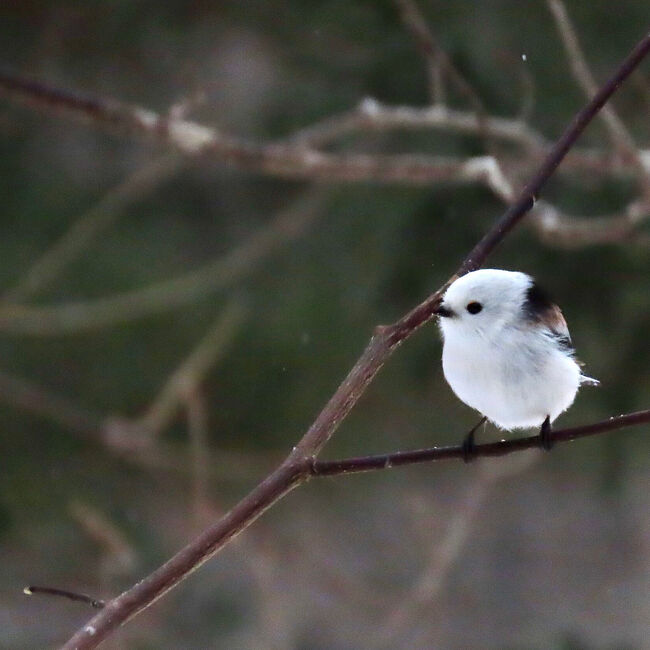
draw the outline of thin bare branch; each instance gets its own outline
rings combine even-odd
[[[417,185],[444,181],[475,180],[462,175],[467,161],[448,157],[420,155],[339,154],[327,153],[286,144],[262,144],[230,135],[194,122],[162,115],[144,108],[106,99],[101,99],[66,91],[0,71],[0,93],[39,109],[61,111],[110,128],[129,131],[167,145],[185,155],[196,156],[213,156],[236,168],[289,178],[352,182],[364,181],[397,182]]]
[[[481,98],[472,86],[456,68],[452,61],[437,41],[414,0],[394,0],[405,27],[412,36],[429,67],[433,69],[440,67],[441,71],[468,101],[481,120],[486,113]]]
[[[78,524],[85,533],[101,550],[103,559],[102,564],[103,574],[118,574],[122,575],[133,570],[137,560],[135,550],[121,530],[101,512],[95,508],[85,503],[74,501],[69,506],[69,511],[71,516]]]
[[[237,333],[245,315],[244,306],[237,300],[230,302],[200,341],[170,376],[143,416],[132,422],[133,427],[155,437],[165,429],[187,399],[225,352]]]
[[[327,195],[324,190],[308,190],[305,194],[280,213],[267,225],[254,232],[251,237],[225,255],[205,264],[197,269],[168,280],[155,283],[147,287],[92,301],[65,303],[51,306],[35,307],[19,304],[0,304],[0,330],[17,334],[47,336],[105,327],[176,309],[230,286],[243,277],[253,272],[259,263],[283,245],[300,237],[317,217],[322,209]]]
[[[552,14],[561,37],[574,77],[587,97],[590,98],[597,92],[598,86],[592,74],[565,6],[562,0],[547,0],[547,4]],[[645,168],[639,157],[636,145],[633,138],[613,107],[609,105],[600,110],[600,117],[606,127],[612,143],[623,155],[637,162],[643,175],[647,176],[650,170]]]
[[[208,496],[209,462],[210,461],[208,435],[208,411],[205,398],[199,387],[195,386],[186,393],[185,402],[192,468],[193,498],[193,517],[195,525],[200,525],[205,519],[205,514],[211,510]]]
[[[395,606],[384,618],[384,622],[379,631],[378,640],[381,647],[395,647],[400,640],[408,639],[408,631],[425,610],[432,613],[434,603],[442,591],[445,580],[460,556],[464,548],[481,509],[498,481],[520,473],[529,468],[540,456],[532,454],[519,454],[517,462],[481,464],[478,473],[469,484],[459,502],[455,504],[443,536],[432,545],[429,539],[426,547],[431,549],[427,561],[418,573],[418,577],[408,591],[400,596]]]
[[[54,283],[66,266],[113,224],[129,203],[144,196],[152,191],[167,179],[179,168],[181,159],[174,154],[162,156],[135,172],[105,195],[99,202],[75,221],[68,231],[57,240],[28,270],[20,279],[16,285],[3,294],[1,302],[19,302],[28,297],[32,297]]]
[[[85,594],[70,591],[52,587],[32,585],[24,588],[22,592],[26,595],[32,595],[37,594],[60,597],[66,598],[66,599],[87,604],[96,609],[102,609],[105,605],[105,601],[93,598]]]
[[[106,608],[75,633],[64,646],[65,650],[94,648],[114,630],[154,602],[209,559],[229,541],[292,489],[309,478],[318,466],[315,457],[355,405],[367,387],[395,349],[414,332],[433,318],[446,286],[456,277],[480,266],[491,252],[518,223],[534,203],[543,186],[582,132],[604,104],[650,51],[650,32],[636,46],[611,77],[572,121],[534,177],[524,188],[519,197],[474,248],[445,285],[391,326],[378,328],[362,355],[310,428],[281,465],[269,475],[225,515],[154,572],[108,603]],[[650,410],[595,424],[554,433],[556,440],[569,439],[650,421]],[[483,455],[497,455],[537,445],[537,440],[524,439],[515,442],[509,441],[510,447],[503,447],[504,443],[481,445]],[[433,456],[462,457],[462,445],[453,452],[436,450]],[[357,458],[355,462],[344,467],[349,471],[371,469],[370,463],[359,465]],[[391,454],[391,461],[399,457]]]
[[[516,159],[516,172],[523,173],[537,163],[550,151],[551,145],[541,134],[520,118],[509,118],[490,116],[480,118],[476,113],[454,109],[446,106],[415,107],[407,106],[389,106],[369,97],[361,102],[356,109],[333,116],[294,132],[287,140],[290,145],[311,148],[321,147],[355,132],[368,130],[372,131],[436,129],[481,136],[486,128],[492,139],[514,144],[523,149],[523,155],[518,153]],[[573,148],[567,155],[559,173],[575,174],[575,171],[617,176],[638,176],[638,165],[627,158],[623,160],[606,152],[595,149]],[[650,150],[640,150],[639,154],[644,164],[650,167]]]
[[[312,461],[310,472],[311,476],[328,476],[381,470],[408,465],[453,459],[464,460],[463,445],[439,447],[353,458],[336,461]],[[557,429],[552,432],[553,443],[567,442],[623,428],[650,423],[650,409],[629,414],[612,417],[592,424],[563,429]],[[541,448],[541,436],[530,436],[509,439],[478,445],[476,457],[498,457],[528,449]]]
[[[412,0],[395,0],[398,9],[404,26],[411,35],[425,63],[427,72],[430,101],[435,105],[441,105],[445,103],[444,73],[446,72],[445,68],[449,61],[444,61],[434,37],[416,3]]]
[[[52,421],[86,439],[97,439],[97,433],[101,427],[103,419],[100,415],[79,406],[71,400],[52,393],[47,390],[28,381],[0,370],[0,401],[43,417]]]
[[[530,223],[539,236],[540,240],[552,246],[570,249],[597,244],[613,244],[625,241],[636,241],[635,236],[640,226],[650,218],[650,203],[642,200],[637,200],[632,202],[619,214],[597,217],[587,217],[569,216],[562,213],[553,206],[544,201],[539,201],[530,215]]]
[[[483,127],[488,129],[492,137],[517,144],[540,156],[548,150],[550,144],[544,137],[522,120],[490,116],[484,118],[483,126],[476,112],[470,112],[439,105],[420,108],[408,106],[388,106],[369,96],[359,104],[356,109],[328,119],[295,132],[288,141],[299,146],[319,147],[352,132],[361,130],[416,129],[439,129],[479,135]]]
[[[535,131],[518,120],[488,116],[478,112],[469,113],[438,106],[421,109],[406,107],[383,107],[373,100],[365,101],[358,112],[347,113],[301,130],[278,143],[260,144],[223,134],[217,130],[198,123],[157,114],[146,109],[123,104],[111,99],[100,99],[67,91],[0,71],[0,93],[40,110],[63,112],[102,126],[135,132],[191,156],[204,154],[214,156],[236,167],[283,177],[346,182],[389,182],[417,185],[445,182],[482,182],[483,178],[464,175],[465,163],[472,164],[470,160],[428,155],[397,154],[393,155],[327,154],[313,148],[355,128],[442,128],[475,133],[484,138],[486,130],[492,138],[500,138],[517,142],[536,155],[535,160],[547,153],[550,145]],[[566,166],[604,173],[624,173],[637,165],[635,161],[615,159],[603,152],[578,150],[567,155]],[[650,166],[650,151],[641,151],[640,156],[644,165]]]
[[[93,412],[30,381],[0,371],[0,402],[21,409],[50,421],[85,440],[101,444],[113,454],[134,465],[162,471],[190,474],[193,470],[192,460],[185,445],[158,441],[153,447],[148,438],[143,445],[141,427],[136,429],[130,419],[114,417],[107,418],[101,414]],[[284,455],[278,451],[252,452],[239,452],[227,449],[212,450],[208,462],[211,476],[220,481],[249,482],[276,464]]]
[[[478,124],[478,132],[483,141],[486,153],[490,154],[497,161],[498,155],[493,138],[488,126],[488,115],[480,95],[469,80],[457,69],[449,56],[438,42],[418,6],[416,0],[394,0],[406,29],[410,32],[429,65],[431,69],[430,75],[433,83],[436,75],[444,75],[459,92],[464,97],[468,100],[476,116]]]

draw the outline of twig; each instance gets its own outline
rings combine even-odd
[[[104,231],[113,224],[128,203],[143,196],[155,188],[178,169],[180,161],[178,155],[165,155],[135,172],[105,195],[97,204],[76,220],[69,230],[42,255],[21,278],[15,286],[4,293],[2,297],[3,302],[18,302],[36,294],[52,284],[58,277],[64,268],[99,236]]]
[[[436,75],[440,76],[444,72],[451,82],[469,102],[475,113],[479,128],[479,133],[483,140],[486,151],[496,160],[497,156],[493,142],[493,139],[488,127],[488,115],[482,100],[470,82],[459,72],[446,52],[438,43],[421,12],[415,0],[394,0],[405,27],[412,35],[431,71],[433,84],[436,80]]]
[[[491,138],[518,145],[525,150],[526,158],[517,155],[517,170],[520,174],[549,152],[552,144],[532,127],[520,118],[511,118],[492,116],[481,118],[475,113],[444,106],[415,107],[409,106],[388,106],[369,96],[354,109],[305,127],[293,133],[285,142],[293,146],[304,147],[308,149],[321,147],[353,132],[366,130],[379,131],[398,129],[414,130],[425,129],[438,129],[481,136],[484,129],[488,130]],[[638,167],[635,161],[615,157],[606,152],[595,149],[575,148],[568,153],[559,172],[563,173],[580,171],[621,176],[638,174]],[[646,165],[650,166],[650,150],[641,150],[639,154]]]
[[[407,465],[454,459],[456,460],[464,458],[462,445],[439,447],[352,458],[335,461],[311,461],[310,476],[329,476],[380,470]],[[563,429],[554,430],[552,436],[553,442],[562,443],[610,431],[642,424],[650,422],[650,409],[629,414],[612,417],[592,424]],[[527,449],[540,448],[540,436],[528,436],[477,445],[477,457],[498,457]]]
[[[367,97],[353,110],[301,129],[290,136],[290,143],[303,146],[319,147],[356,130],[419,129],[442,129],[472,134],[480,134],[481,122],[476,113],[439,105],[425,107],[395,106],[386,105],[371,97]],[[542,135],[522,120],[502,117],[490,116],[484,119],[484,127],[488,129],[492,137],[515,143],[540,156],[551,146]]]
[[[192,470],[193,494],[193,516],[194,522],[197,527],[204,521],[205,515],[210,509],[208,495],[209,461],[210,463],[208,437],[208,411],[205,399],[199,387],[195,386],[186,392],[185,403],[187,418],[187,425],[190,442],[190,449]]]
[[[590,70],[565,6],[562,0],[547,0],[547,4],[552,14],[564,45],[573,75],[588,99],[596,93],[598,86]],[[600,113],[600,117],[605,125],[611,141],[615,148],[624,156],[636,162],[642,177],[647,176],[650,170],[645,168],[639,157],[637,148],[631,135],[613,107],[609,106],[604,106]]]
[[[192,472],[192,462],[185,447],[171,442],[157,442],[157,446],[134,444],[132,421],[125,418],[106,417],[102,414],[93,412],[32,382],[0,371],[0,402],[16,407],[49,420],[85,440],[102,444],[112,453],[132,464],[157,470],[187,473]],[[267,451],[263,453],[239,452],[227,449],[213,450],[207,463],[213,476],[220,480],[239,482],[250,481],[274,465],[284,455],[277,451]]]
[[[439,67],[448,76],[450,81],[455,85],[462,95],[466,97],[481,120],[485,115],[483,103],[480,97],[455,66],[444,50],[438,43],[414,0],[394,0],[406,29],[410,32],[429,67],[434,68]]]
[[[613,77],[609,79],[574,118],[572,122],[562,135],[546,158],[535,176],[523,189],[517,202],[513,204],[499,221],[476,246],[461,266],[459,275],[477,268],[497,244],[519,221],[526,212],[532,208],[543,186],[587,125],[604,105],[609,98],[643,59],[650,49],[650,34],[646,34],[626,59]]]
[[[538,459],[539,455],[522,454],[517,457],[517,462],[481,464],[477,475],[465,491],[461,499],[454,507],[442,537],[433,544],[428,540],[426,547],[431,549],[428,560],[418,573],[418,577],[407,593],[401,595],[393,609],[384,618],[384,622],[379,631],[378,642],[381,647],[395,647],[398,640],[408,640],[408,630],[426,608],[429,613],[426,618],[431,620],[432,604],[442,591],[445,579],[466,544],[474,522],[494,486],[498,481],[520,473],[529,468]]]
[[[39,109],[62,111],[109,128],[125,130],[167,145],[185,155],[193,156],[208,155],[217,157],[225,163],[240,169],[261,172],[278,177],[330,181],[358,182],[362,181],[395,182],[418,185],[434,182],[459,180],[466,182],[477,180],[462,175],[466,160],[442,156],[415,155],[343,154],[326,153],[287,144],[262,144],[227,134],[191,121],[162,115],[144,108],[63,90],[0,71],[0,93]]]
[[[386,105],[371,97],[367,97],[354,109],[305,127],[293,133],[286,141],[292,145],[319,148],[355,131],[371,130],[382,131],[396,129],[416,130],[425,129],[438,129],[462,133],[481,135],[483,129],[488,129],[491,137],[518,145],[524,149],[529,160],[518,157],[519,169],[527,167],[548,153],[552,144],[542,135],[521,118],[489,116],[482,119],[474,112],[464,111],[445,106],[414,107]],[[636,174],[638,170],[636,163],[627,159],[621,160],[597,149],[574,148],[566,157],[561,171],[573,173],[577,170],[606,174]],[[650,160],[650,150],[640,150],[640,157]]]
[[[224,353],[238,331],[245,314],[244,305],[237,301],[231,301],[193,350],[187,356],[170,376],[144,415],[132,422],[133,427],[153,436],[157,436],[166,427],[190,394]]]
[[[324,190],[309,190],[287,208],[279,213],[270,223],[253,233],[248,239],[225,255],[205,264],[197,269],[168,280],[155,283],[143,288],[92,301],[64,303],[59,305],[34,307],[26,305],[0,304],[0,330],[17,334],[47,336],[105,327],[178,308],[229,286],[254,270],[259,263],[283,245],[300,237],[317,217],[324,204],[327,194]]]
[[[101,609],[105,607],[105,603],[103,600],[95,599],[84,594],[56,588],[43,586],[33,586],[24,587],[23,592],[26,595],[40,594],[61,597],[71,600],[88,604],[94,608]]]
[[[464,112],[437,106],[420,109],[409,107],[382,107],[377,111],[368,109],[377,103],[371,99],[366,106],[366,115],[361,122],[357,122],[358,116],[347,114],[301,130],[278,143],[254,143],[227,135],[198,123],[161,115],[143,108],[123,104],[111,99],[100,99],[64,90],[0,71],[0,93],[37,109],[64,112],[104,127],[129,130],[167,145],[185,155],[213,155],[236,167],[283,177],[346,182],[391,182],[414,185],[458,181],[466,161],[448,157],[406,154],[402,155],[325,154],[312,148],[350,129],[369,124],[371,128],[448,128],[484,135],[486,129],[490,136],[513,140],[538,151],[540,157],[548,148],[538,149],[545,141],[531,128],[522,126],[520,121]],[[575,151],[567,156],[565,166],[600,172],[623,172],[637,162],[626,159],[614,160],[599,151]],[[650,150],[639,153],[644,161],[650,161]],[[483,178],[465,178],[463,182],[481,182]]]
[[[394,0],[398,8],[403,24],[410,33],[426,64],[430,99],[434,105],[441,105],[445,103],[444,73],[449,61],[443,61],[443,57],[432,33],[417,6],[412,0]]]
[[[542,242],[555,246],[569,249],[578,248],[586,245],[619,243],[623,241],[631,240],[642,224],[650,218],[650,203],[643,200],[634,200],[621,213],[612,215],[597,217],[582,217],[570,216],[563,214],[553,206],[543,201],[538,202],[531,214],[530,223]]]
[[[0,370],[0,401],[18,407],[46,418],[73,432],[83,438],[96,440],[103,421],[102,416],[80,407],[72,401],[51,392],[26,380]]]
[[[269,475],[223,517],[186,546],[163,565],[129,589],[109,602],[105,609],[74,634],[64,646],[65,650],[94,648],[114,630],[154,602],[214,555],[231,539],[247,527],[265,511],[295,487],[309,478],[315,463],[314,458],[358,401],[366,388],[394,350],[417,329],[433,318],[447,284],[391,326],[378,328],[362,355],[313,424],[281,465]],[[450,280],[479,266],[532,206],[542,187],[573,144],[602,106],[650,51],[650,34],[646,34],[600,90],[577,115],[555,146],[536,175],[525,187],[518,199],[473,249]],[[624,417],[625,423],[619,418],[618,427],[650,421],[650,411]],[[604,431],[617,427],[608,422],[584,429]],[[491,446],[492,454],[503,453],[502,443]],[[525,440],[517,444],[523,449],[534,444]],[[574,438],[581,434],[578,429],[569,430]],[[511,443],[512,450],[518,446]]]
[[[109,572],[123,574],[132,570],[136,563],[136,553],[120,529],[102,513],[89,505],[75,500],[69,506],[69,513],[87,535],[101,550],[103,561],[102,568],[106,578]]]

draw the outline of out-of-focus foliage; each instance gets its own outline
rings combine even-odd
[[[648,647],[650,597],[647,432],[635,429],[558,448],[534,467],[491,490],[457,563],[450,568],[440,597],[421,613],[401,641],[372,637],[411,588],[476,476],[476,467],[436,466],[312,483],[281,504],[241,540],[127,628],[122,647],[244,648],[461,647],[573,648]],[[212,449],[240,454],[248,472],[238,473],[235,460],[217,468],[208,488],[215,512],[232,504],[299,438],[356,359],[376,324],[391,321],[439,286],[504,207],[485,188],[466,186],[409,187],[332,183],[325,208],[305,235],[281,248],[234,285],[184,307],[116,327],[51,337],[0,333],[0,370],[18,375],[101,415],[140,416],[168,377],[234,296],[245,302],[248,316],[221,360],[203,383]],[[133,102],[162,112],[199,89],[208,100],[189,114],[195,120],[266,141],[355,106],[368,95],[390,104],[424,105],[428,102],[424,67],[391,2],[267,0],[255,2],[21,2],[0,6],[1,65],[55,84]],[[198,530],[191,520],[192,489],[189,473],[150,468],[116,458],[103,447],[2,399],[0,441],[0,646],[26,649],[57,645],[91,613],[65,601],[25,600],[20,589],[29,582],[44,582],[110,596],[156,566]],[[100,238],[29,304],[46,305],[102,297],[174,277],[233,249],[309,188],[307,184],[235,171],[207,158],[183,162],[171,178],[129,205]],[[542,244],[523,226],[489,260],[492,266],[521,269],[535,275],[562,305],[581,358],[603,387],[584,390],[562,423],[579,423],[649,406],[650,248],[633,242],[567,251]],[[152,144],[11,104],[0,101],[0,280],[6,292],[19,282],[31,264],[112,188],[165,152]],[[525,67],[536,88],[531,124],[554,139],[583,102],[544,2],[458,2],[422,1],[423,11],[453,62],[477,88],[490,115],[516,115],[523,101],[522,71]],[[389,363],[326,450],[326,455],[359,454],[457,441],[475,418],[443,383],[437,330],[431,324],[407,342]],[[603,0],[567,4],[595,76],[603,80],[639,38],[648,22],[648,2],[631,0],[617,6]],[[482,152],[480,139],[432,132],[353,135],[341,145],[370,152],[408,151],[469,156]],[[596,216],[620,209],[630,197],[630,180],[599,185],[581,177],[552,180],[546,196],[569,212]],[[73,501],[91,505],[121,531],[139,559],[124,571],[105,566],[101,549],[69,513]],[[648,65],[644,66],[645,90],[633,79],[615,102],[638,144],[649,143]],[[187,449],[186,421],[181,415],[163,438]],[[602,125],[594,123],[580,143],[602,146],[607,142]]]

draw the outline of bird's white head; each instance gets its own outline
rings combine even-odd
[[[440,326],[444,337],[456,335],[468,337],[477,336],[488,338],[499,333],[503,327],[521,322],[530,289],[534,284],[532,278],[525,273],[493,269],[482,269],[467,274],[453,282],[447,290],[438,310],[440,317]]]

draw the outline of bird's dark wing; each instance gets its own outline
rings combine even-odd
[[[526,293],[524,304],[524,314],[527,319],[538,326],[542,326],[556,341],[562,350],[573,357],[577,364],[583,368],[584,364],[575,357],[575,352],[566,321],[560,309],[533,280]],[[598,385],[600,381],[581,374],[581,383],[588,385]]]
[[[527,289],[524,304],[524,312],[527,319],[536,324],[544,327],[555,338],[562,349],[573,354],[573,346],[566,321],[561,310],[537,284],[533,281]]]

